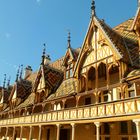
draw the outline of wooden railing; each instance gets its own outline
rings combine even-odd
[[[87,106],[74,108],[66,109],[57,111],[53,111],[49,112],[35,114],[27,116],[20,117],[16,118],[12,118],[0,120],[0,126],[9,125],[23,124],[27,124],[46,123],[50,123],[60,121],[66,121],[81,120],[85,120],[103,118],[121,116],[127,116],[131,115],[140,114],[140,97],[136,97],[134,98],[128,99],[110,102]]]

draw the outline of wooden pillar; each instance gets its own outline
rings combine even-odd
[[[8,127],[6,127],[5,139],[6,140],[7,139],[8,131]]]
[[[94,122],[94,123],[96,127],[96,140],[100,140],[100,129],[101,123],[99,122]]]
[[[66,108],[65,107],[66,99],[63,99],[62,102],[63,102],[62,109]]]
[[[20,140],[22,140],[22,136],[23,130],[23,126],[21,126],[20,136]]]
[[[107,89],[109,89],[109,71],[108,67],[109,67],[108,63],[108,59],[106,59],[106,70],[107,82]]]
[[[76,96],[76,107],[80,106],[79,105],[79,100],[81,96]]]
[[[133,121],[136,125],[137,136],[137,140],[140,140],[140,119],[138,120],[133,120]]]
[[[39,129],[39,131],[38,140],[41,140],[42,134],[42,126],[40,124]]]
[[[71,123],[72,129],[72,140],[75,140],[75,123]]]
[[[16,128],[14,127],[13,127],[13,133],[12,140],[13,140],[17,139],[15,137]]]
[[[59,140],[60,136],[60,124],[55,125],[57,126],[57,129],[56,140]]]
[[[29,139],[30,140],[32,140],[32,130],[33,130],[32,126],[30,126]]]

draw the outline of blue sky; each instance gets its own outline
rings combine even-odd
[[[71,32],[71,43],[73,48],[80,47],[82,43],[85,36],[90,19],[90,14],[91,0],[0,0],[0,85],[4,84],[3,83],[4,74],[6,73],[8,78],[10,75],[12,83],[14,82],[16,76],[17,66],[23,64],[25,68],[27,65],[31,65],[34,71],[38,69],[41,61],[41,57],[43,48],[43,44],[46,43],[47,47],[46,51],[51,57],[52,61],[57,59],[64,55],[67,47],[67,33],[69,29]],[[109,24],[112,27],[134,16],[136,12],[137,8],[137,0],[96,0],[96,10],[97,16],[101,19],[105,19],[105,22]]]

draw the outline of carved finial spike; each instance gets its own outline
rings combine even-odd
[[[9,78],[7,82],[7,90],[9,88],[10,84],[11,77],[9,75]]]
[[[71,34],[69,30],[68,32],[68,48],[72,47],[71,46]]]
[[[95,1],[93,0],[92,1],[91,7],[92,17],[96,16],[96,14],[95,7],[96,9],[95,5]]]
[[[6,74],[4,74],[4,79],[3,84],[3,88],[5,88],[6,80]]]
[[[17,71],[16,80],[15,81],[17,82],[19,77],[20,65]]]
[[[44,42],[43,46],[44,46],[43,50],[42,59],[42,63],[40,64],[44,65],[44,61],[46,54],[46,44]]]
[[[21,80],[22,79],[23,69],[23,63],[21,66],[20,76],[19,79]]]

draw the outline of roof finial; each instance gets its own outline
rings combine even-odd
[[[21,80],[22,79],[23,69],[23,63],[21,66],[20,76],[19,79]]]
[[[5,88],[6,80],[6,74],[4,74],[4,79],[3,84],[3,88]]]
[[[92,17],[96,16],[95,5],[95,0],[92,0],[91,9],[92,14],[91,12],[92,16]]]
[[[44,42],[43,46],[44,46],[43,50],[42,59],[42,63],[40,64],[44,65],[44,61],[46,53],[46,44]]]
[[[15,82],[17,82],[19,77],[20,65],[17,71],[16,79]]]
[[[68,32],[68,48],[72,47],[71,46],[71,34],[69,30]]]
[[[140,0],[138,0],[138,7],[140,7]]]
[[[9,75],[9,78],[7,82],[7,88],[9,88],[10,84],[11,77]]]

